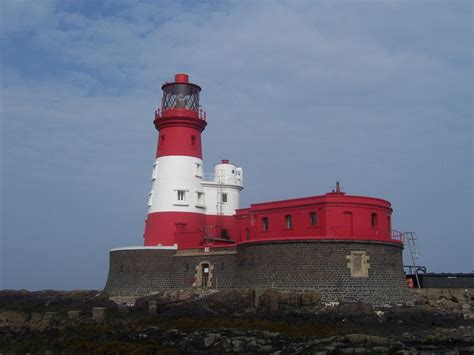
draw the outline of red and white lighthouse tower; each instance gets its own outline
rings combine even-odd
[[[149,209],[144,232],[144,246],[176,246],[175,234],[202,229],[206,223],[206,208],[204,200],[204,191],[201,184],[203,173],[201,134],[206,126],[206,114],[200,109],[199,96],[201,89],[198,85],[189,82],[187,74],[175,74],[175,82],[162,84],[163,95],[160,109],[156,110],[154,124],[159,133],[156,156],[153,167],[152,180],[152,188],[150,192],[148,205]]]

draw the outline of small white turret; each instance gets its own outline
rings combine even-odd
[[[206,197],[206,215],[216,215],[231,216],[235,214],[235,210],[239,208],[240,196],[240,192],[243,188],[243,173],[242,168],[238,167],[227,160],[223,160],[214,166],[214,175],[213,173],[208,181],[201,181]]]

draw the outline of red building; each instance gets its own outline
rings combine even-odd
[[[243,187],[243,171],[227,160],[223,160],[214,166],[214,174],[207,180],[203,173],[201,135],[207,125],[205,112],[200,108],[199,101],[201,88],[197,84],[190,83],[186,74],[176,74],[174,82],[164,84],[161,107],[156,111],[154,123],[159,135],[152,177],[152,188],[149,199],[149,210],[145,230],[145,246],[175,246],[179,249],[228,246],[260,240],[274,240],[299,238],[389,241],[401,242],[401,234],[391,231],[391,207],[388,201],[370,197],[345,195],[337,184],[336,190],[325,195],[253,204],[249,208],[239,209],[239,195]]]

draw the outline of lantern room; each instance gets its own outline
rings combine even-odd
[[[198,112],[200,108],[199,101],[199,94],[201,90],[200,86],[189,82],[188,75],[184,74],[175,74],[175,82],[171,83],[166,83],[162,85],[163,94],[161,107],[164,114],[167,110],[178,109],[184,109],[196,112]]]

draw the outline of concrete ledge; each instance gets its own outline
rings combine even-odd
[[[137,246],[123,247],[111,249],[110,252],[118,251],[133,250],[177,250],[179,245],[175,244],[172,246]]]

